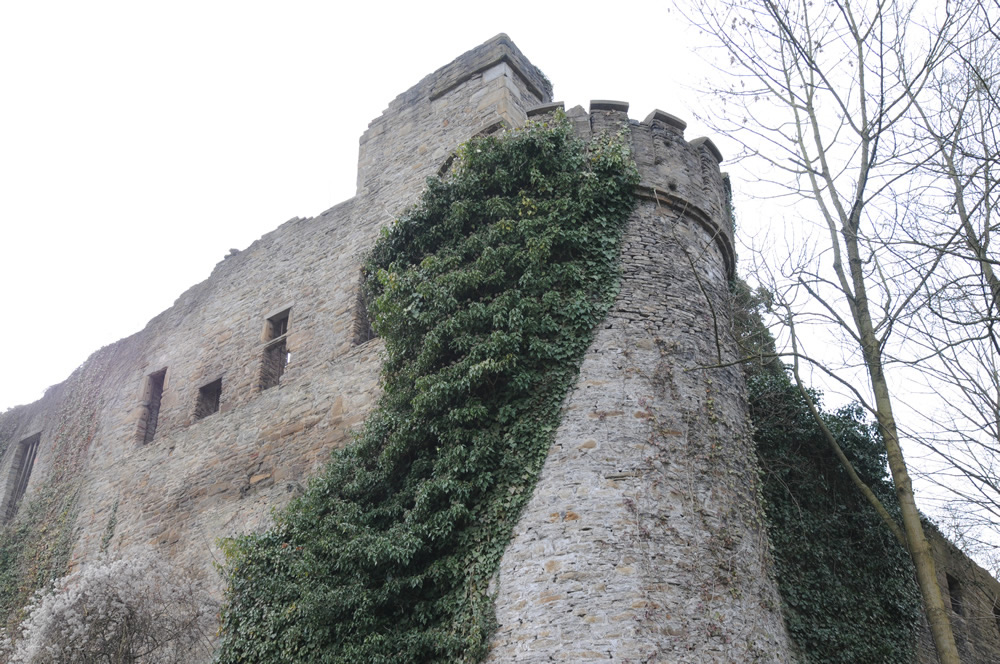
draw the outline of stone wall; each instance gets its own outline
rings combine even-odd
[[[1000,582],[964,554],[935,528],[931,527],[927,531],[945,604],[948,609],[962,664],[994,664],[1000,661]],[[918,664],[939,664],[928,627],[925,623],[921,630]]]
[[[423,79],[413,88],[397,97],[380,117],[372,121],[360,141],[357,196],[366,198],[366,204],[381,210],[380,223],[391,221],[392,214],[380,209],[386,205],[390,211],[414,203],[427,178],[438,174],[459,145],[475,135],[505,127],[521,126],[526,122],[526,109],[551,101],[551,85],[540,71],[528,62],[506,35],[502,34]]]
[[[87,563],[104,547],[123,554],[137,547],[155,547],[179,563],[212,574],[219,538],[266,526],[271,510],[287,502],[335,447],[346,444],[378,394],[378,339],[368,340],[358,296],[361,258],[379,229],[418,197],[426,178],[437,174],[460,143],[482,131],[524,123],[526,108],[550,99],[551,85],[502,34],[429,76],[394,101],[361,138],[358,195],[314,218],[291,220],[218,264],[209,278],[181,295],[172,307],[149,322],[143,331],[99,350],[64,383],[54,387],[36,404],[18,407],[0,415],[0,487],[11,477],[20,441],[41,432],[39,451],[25,499],[43,484],[72,474],[72,486],[81,486],[73,566]],[[288,310],[287,333],[275,335],[268,321]],[[285,343],[282,373],[274,385],[275,344]],[[217,402],[204,403],[203,388],[222,382]],[[147,433],[155,410],[155,431],[149,443]],[[106,538],[113,513],[115,524],[112,539]],[[154,388],[161,391],[158,405],[153,398]]]
[[[378,341],[354,347],[352,320],[356,306],[355,287],[360,267],[356,255],[339,251],[340,240],[352,232],[349,202],[311,220],[293,220],[217,266],[211,278],[182,295],[174,306],[153,320],[142,332],[99,351],[74,374],[72,389],[33,419],[28,429],[42,431],[42,446],[31,480],[34,485],[52,474],[60,446],[81,455],[73,468],[82,478],[75,563],[84,563],[99,551],[112,510],[117,505],[112,552],[147,546],[161,549],[177,562],[211,571],[217,538],[262,525],[273,507],[285,501],[334,447],[345,443],[376,395]],[[276,386],[261,390],[260,376],[265,357],[264,327],[272,312],[291,307],[286,342],[292,358]],[[143,443],[148,414],[148,376],[166,370],[154,437]],[[199,388],[222,379],[218,411],[198,418]],[[62,422],[88,422],[86,438],[64,431]]]

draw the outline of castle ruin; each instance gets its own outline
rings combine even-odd
[[[361,137],[356,196],[311,219],[292,219],[217,265],[210,277],[187,291],[140,332],[101,349],[40,400],[0,414],[0,517],[11,522],[48,486],[75,488],[71,567],[85,565],[103,550],[124,554],[147,546],[177,562],[212,575],[220,538],[267,527],[271,510],[288,502],[333,449],[347,444],[378,394],[379,350],[359,297],[361,259],[380,229],[419,197],[426,178],[445,173],[458,145],[479,134],[517,127],[555,111],[550,82],[501,34],[433,73],[394,100]],[[495,582],[498,629],[488,662],[564,661],[783,662],[794,660],[768,562],[768,544],[757,499],[758,472],[746,416],[746,397],[740,368],[699,369],[733,360],[728,284],[736,271],[727,183],[718,167],[723,158],[710,139],[684,139],[685,122],[658,109],[636,123],[622,101],[595,101],[564,111],[581,137],[626,127],[642,180],[623,244],[621,292],[587,353],[535,493],[519,522]],[[997,583],[945,542],[935,542],[942,585],[963,583],[965,606],[1000,620]],[[981,663],[1000,650],[998,625],[956,618],[956,631]]]

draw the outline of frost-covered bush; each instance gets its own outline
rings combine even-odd
[[[12,642],[5,639],[6,660],[12,664],[187,664],[210,659],[217,622],[218,605],[201,581],[151,552],[122,559],[103,559],[55,582],[50,590],[37,596],[29,608],[29,615],[21,625],[19,638]]]

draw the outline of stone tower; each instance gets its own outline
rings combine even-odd
[[[727,286],[735,266],[727,184],[719,171],[720,153],[709,139],[684,140],[685,122],[663,111],[654,111],[642,122],[629,121],[626,102],[593,101],[588,112],[578,107],[567,111],[581,137],[626,128],[641,177],[637,206],[628,222],[622,249],[622,289],[586,356],[538,484],[505,555],[496,584],[499,627],[489,661],[769,662],[786,661],[788,651],[776,591],[768,575],[766,536],[756,498],[757,464],[748,435],[742,374],[738,367],[709,368],[735,359]],[[552,111],[551,106],[528,110],[529,116]]]

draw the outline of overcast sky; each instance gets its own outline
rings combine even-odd
[[[230,248],[242,249],[289,218],[315,215],[354,194],[358,138],[394,97],[429,73],[500,32],[505,32],[554,84],[556,98],[571,106],[602,98],[630,101],[632,117],[640,120],[657,107],[693,122],[687,137],[701,135],[694,121],[697,59],[688,49],[691,33],[663,1],[609,4],[516,2],[385,3],[181,1],[35,0],[0,4],[0,273],[4,320],[0,325],[0,345],[6,350],[0,373],[0,410],[39,398],[46,387],[62,381],[96,349],[136,332],[190,286],[205,279]]]

